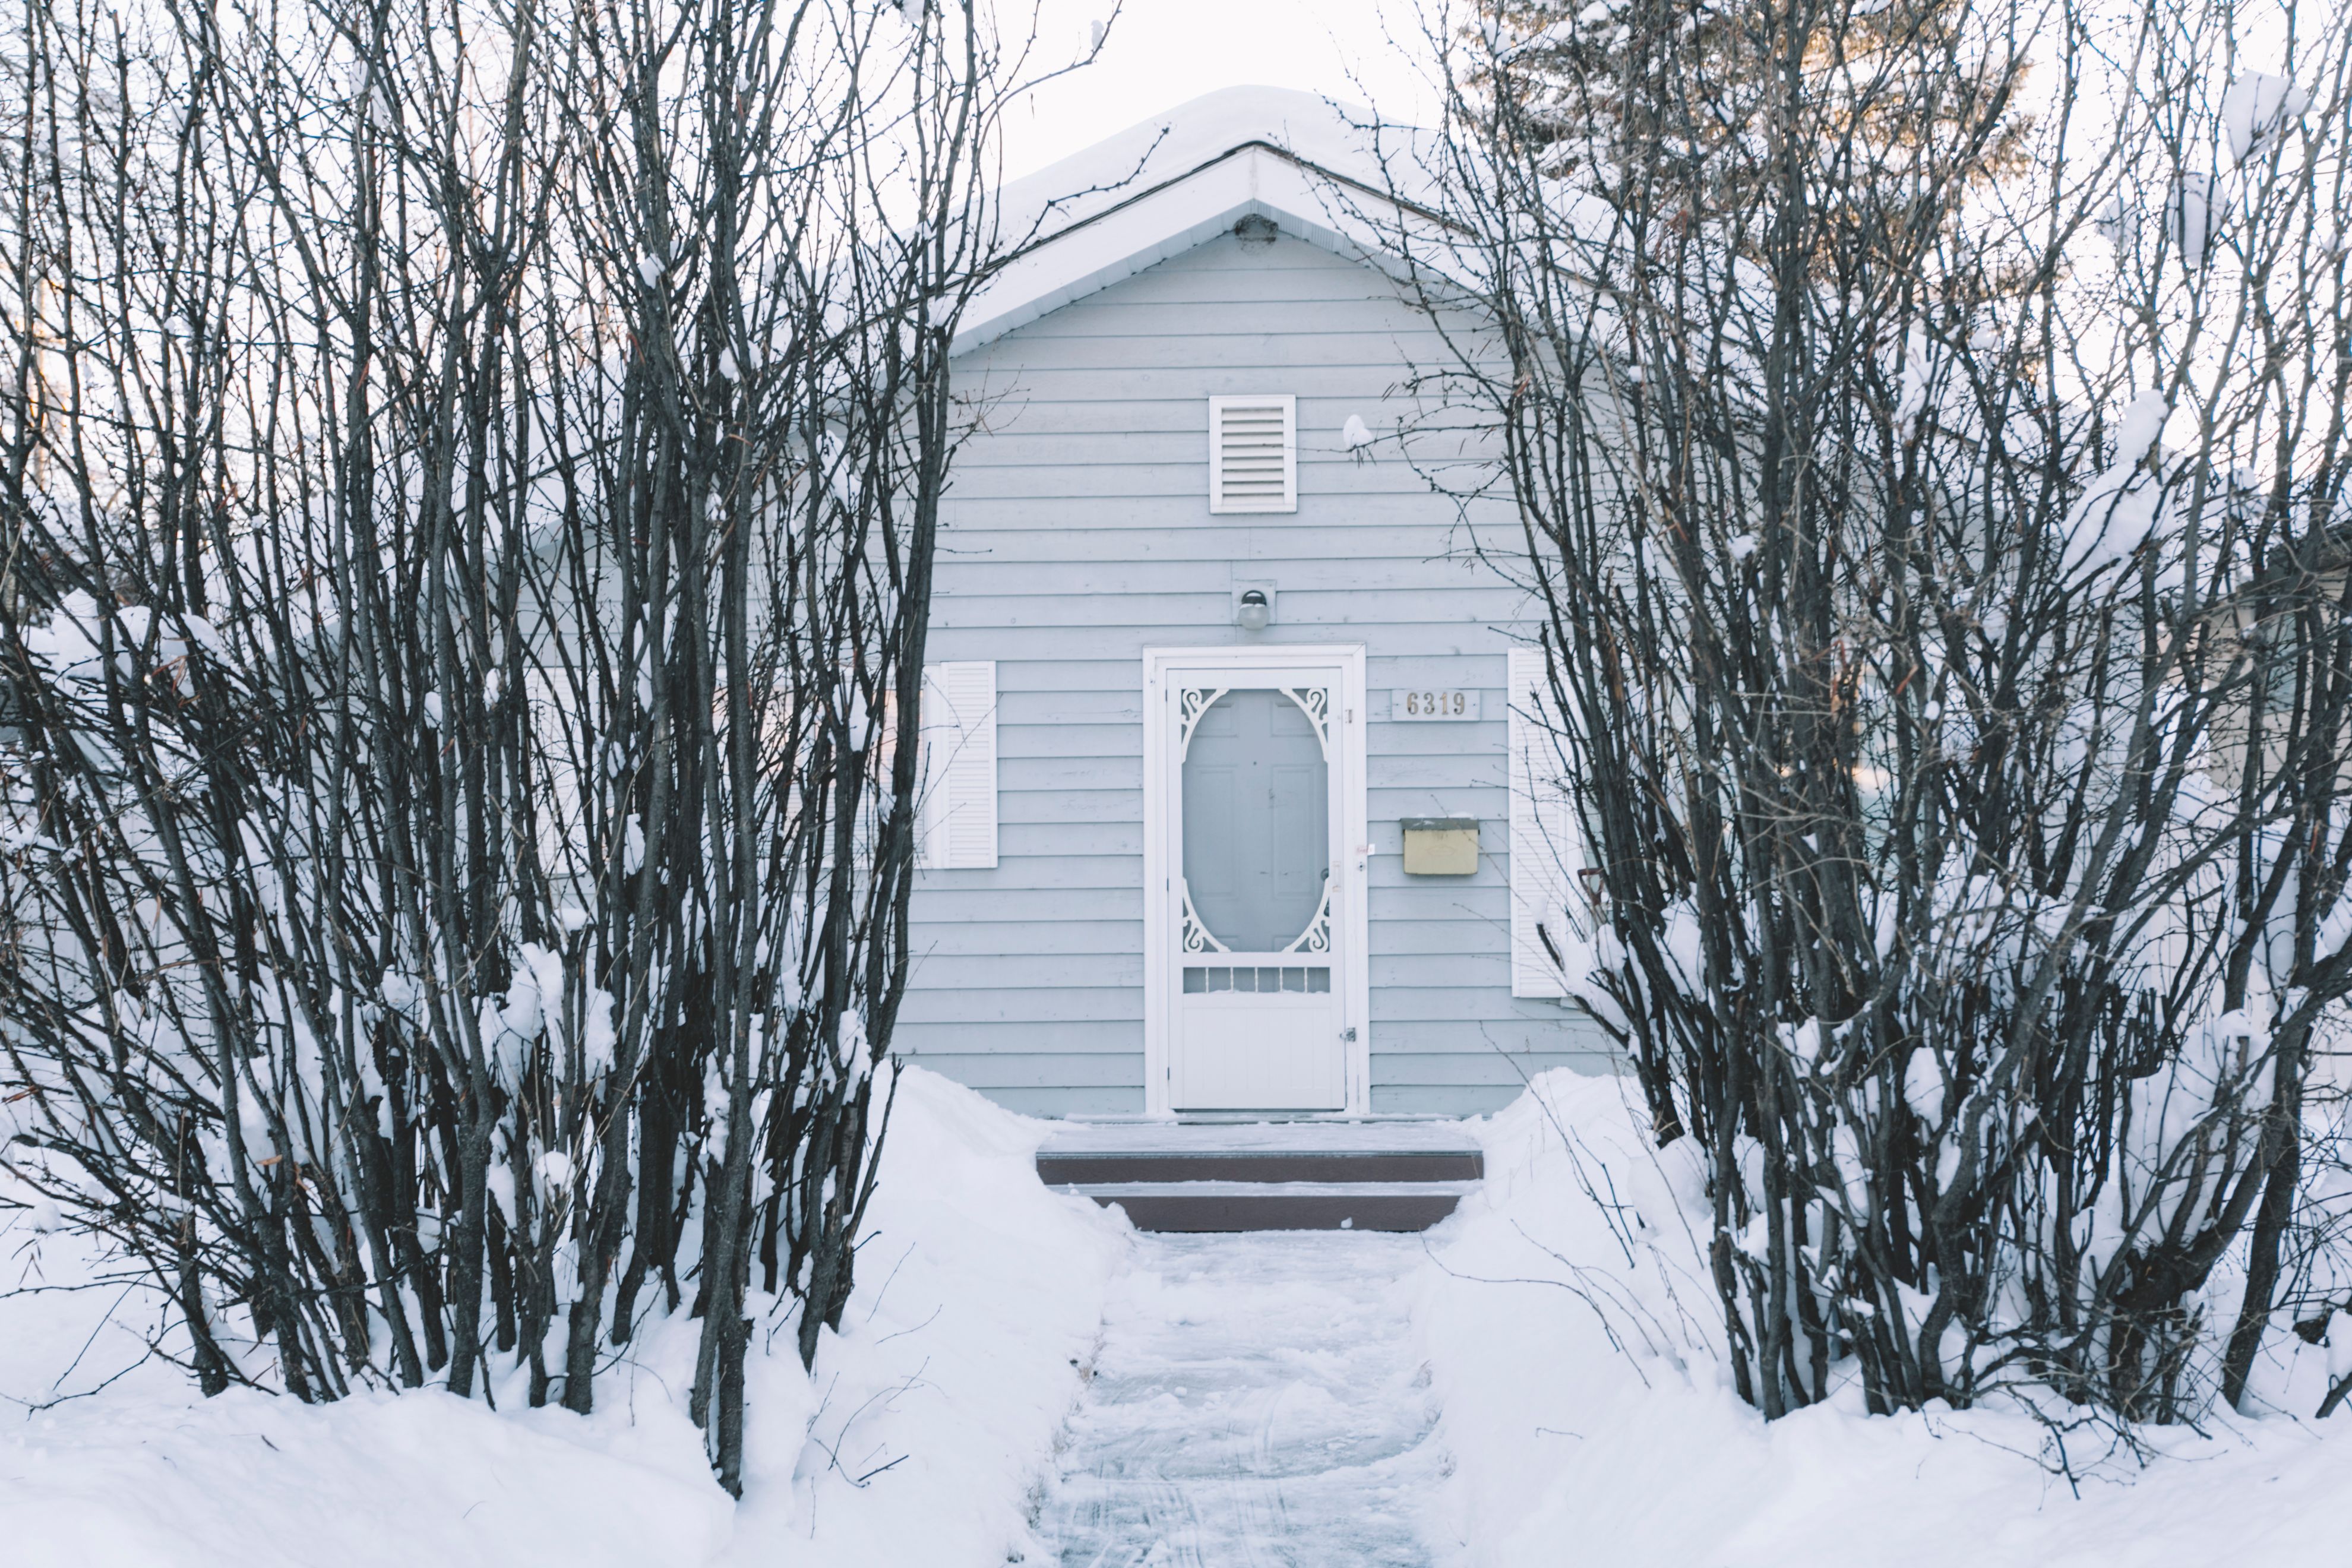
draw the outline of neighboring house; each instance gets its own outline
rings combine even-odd
[[[1425,467],[1459,454],[1460,433],[1409,437],[1412,372],[1449,357],[1430,318],[1358,236],[1380,177],[1333,110],[1299,93],[1248,88],[1211,95],[1005,189],[1006,221],[1024,225],[1055,195],[1111,184],[1053,210],[1034,243],[974,306],[958,351],[960,393],[983,417],[960,458],[943,523],[929,648],[928,790],[912,922],[914,968],[896,1040],[907,1057],[1027,1111],[1081,1118],[1202,1112],[1457,1114],[1497,1108],[1534,1072],[1562,1064],[1605,1067],[1607,1042],[1561,995],[1539,924],[1570,895],[1565,805],[1528,781],[1545,774],[1529,700],[1541,682],[1528,595],[1475,552],[1461,507],[1431,487]],[[1512,549],[1519,526],[1507,508],[1469,517],[1488,551]]]

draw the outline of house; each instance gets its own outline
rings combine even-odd
[[[1462,433],[1406,434],[1414,368],[1445,362],[1441,335],[1376,244],[1380,174],[1341,114],[1309,95],[1249,87],[1209,95],[1004,189],[1005,222],[1040,235],[974,304],[957,348],[958,392],[982,423],[961,455],[943,521],[928,657],[928,789],[911,924],[914,966],[896,1038],[905,1056],[1025,1111],[1079,1119],[1197,1114],[1438,1116],[1496,1109],[1545,1068],[1607,1065],[1607,1040],[1563,999],[1540,923],[1569,897],[1564,804],[1538,788],[1532,605],[1507,567],[1519,525],[1507,505],[1484,515],[1432,489],[1427,467],[1456,454]]]

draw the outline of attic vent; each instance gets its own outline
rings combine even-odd
[[[1210,399],[1210,509],[1213,513],[1257,512],[1293,512],[1297,511],[1295,398],[1288,395],[1215,396]]]

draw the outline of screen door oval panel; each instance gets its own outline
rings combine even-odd
[[[1174,683],[1173,878],[1176,983],[1171,989],[1173,1100],[1179,1110],[1337,1110],[1344,1105],[1345,1061],[1333,932],[1341,781],[1331,726],[1334,683],[1321,670],[1260,681],[1223,676]]]
[[[1187,952],[1278,952],[1328,950],[1330,773],[1318,713],[1324,693],[1245,688],[1215,693],[1193,716],[1181,767],[1182,875],[1190,903],[1183,915]]]

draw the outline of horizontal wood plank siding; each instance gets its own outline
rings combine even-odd
[[[898,1049],[1024,1111],[1055,1115],[1133,1114],[1143,1108],[1141,656],[1146,647],[1239,643],[1230,609],[1237,584],[1274,584],[1276,622],[1262,641],[1364,643],[1368,654],[1372,1110],[1445,1116],[1496,1109],[1531,1074],[1555,1065],[1608,1066],[1600,1037],[1557,1004],[1509,997],[1503,706],[1505,655],[1528,614],[1523,593],[1475,558],[1481,542],[1507,550],[1517,525],[1507,510],[1465,519],[1425,474],[1464,455],[1461,435],[1437,430],[1402,391],[1412,363],[1442,363],[1443,343],[1381,275],[1287,237],[1261,249],[1222,237],[1036,321],[960,361],[961,393],[982,409],[985,428],[961,452],[944,519],[929,657],[998,662],[999,865],[989,870],[923,870],[916,881],[910,988],[896,1037]],[[1297,397],[1297,512],[1213,517],[1207,509],[1207,398],[1240,393]],[[1403,876],[1400,817],[1474,815],[1484,823],[1478,874],[1438,880]],[[1486,710],[1475,723],[1399,724],[1387,719],[1388,689],[1422,685],[1477,689]],[[1381,437],[1367,454],[1346,450],[1339,431],[1353,416]],[[1410,461],[1399,446],[1401,419],[1417,428]]]

